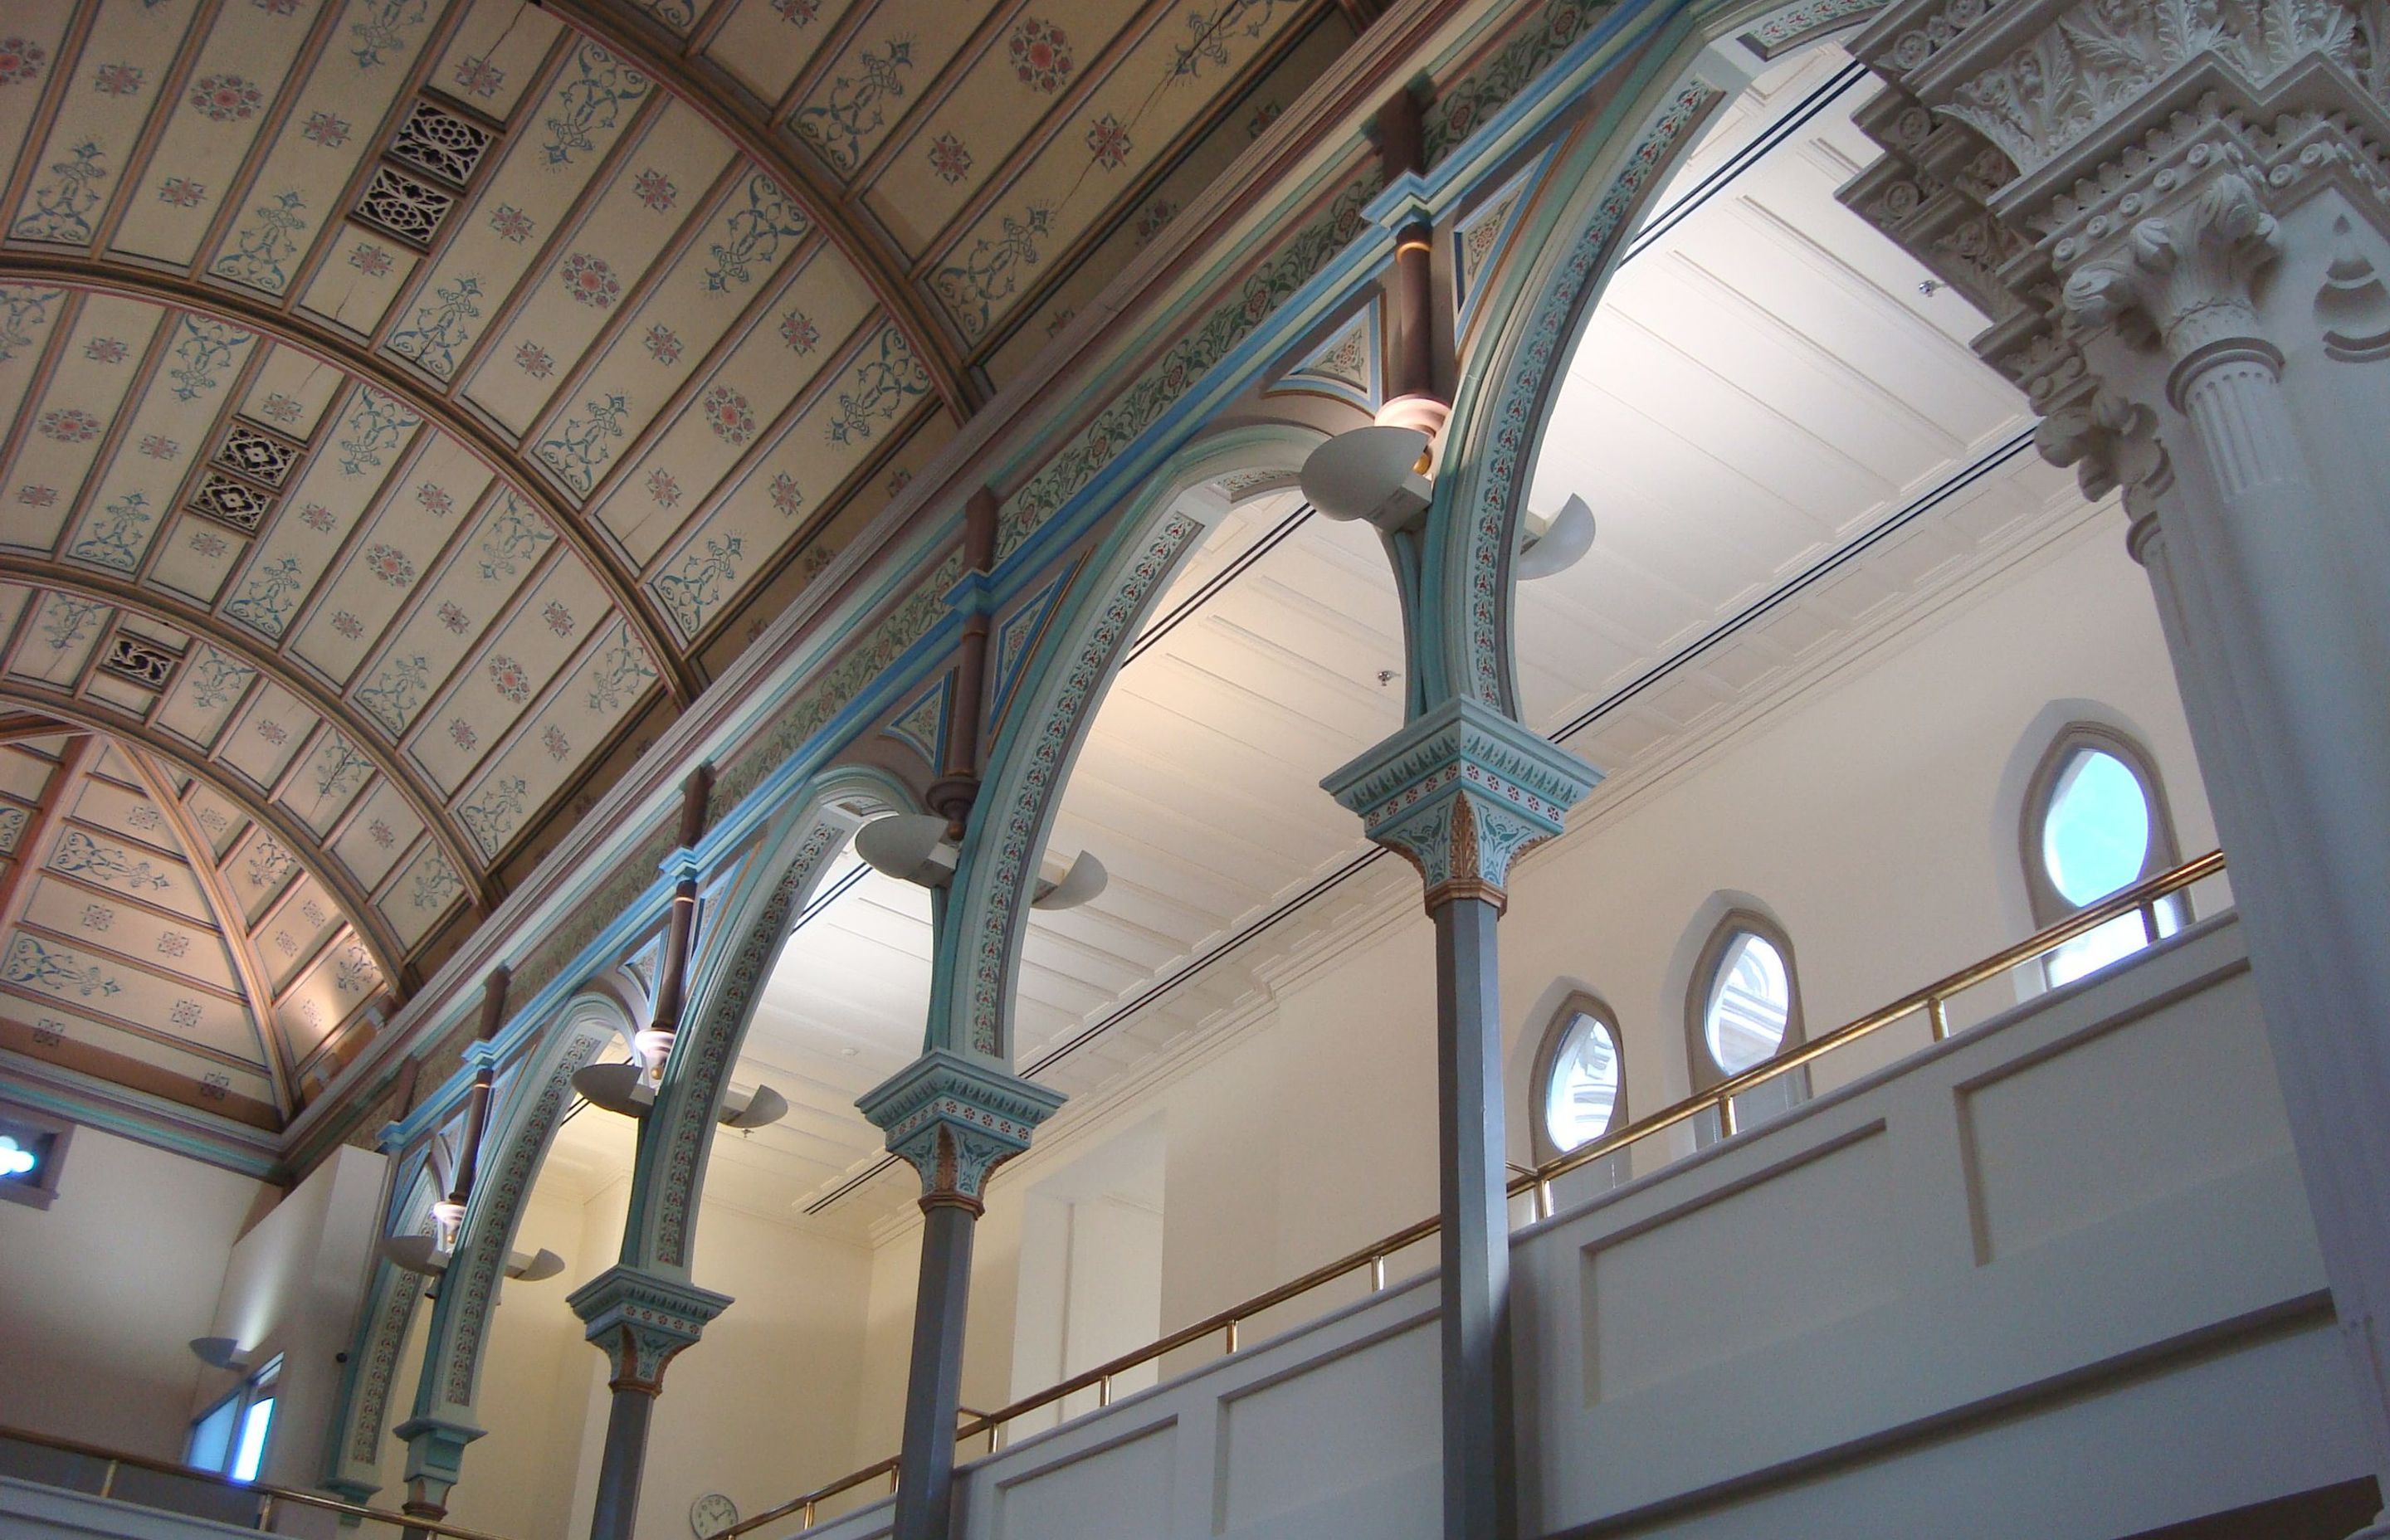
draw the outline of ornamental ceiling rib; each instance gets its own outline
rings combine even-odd
[[[148,725],[122,719],[89,699],[56,700],[14,680],[0,675],[0,700],[49,715],[73,731],[109,736],[157,757],[238,807],[241,814],[289,849],[307,849],[312,842],[305,830],[267,802],[260,799],[215,765],[194,764],[184,747]],[[409,971],[398,961],[404,955],[373,905],[335,862],[308,866],[308,869],[331,893],[370,947],[386,978],[404,983]]]
[[[228,1124],[277,1129],[378,1033],[389,978],[385,962],[316,869],[294,859],[236,787],[213,788],[183,764],[170,764],[96,714],[45,704],[52,717],[12,716],[0,752],[0,1046],[50,1068],[160,1096]]]
[[[354,716],[345,701],[327,694],[312,678],[274,653],[259,648],[209,611],[148,588],[88,571],[0,551],[0,579],[99,601],[118,610],[149,618],[194,637],[286,691],[324,720],[346,726],[349,744],[405,795],[466,882],[470,903],[484,915],[494,908],[500,893],[474,856],[470,842],[443,802]],[[159,751],[197,775],[205,768],[192,762],[189,751],[161,738]],[[46,711],[48,698],[37,694],[19,697],[27,706]],[[302,834],[300,849],[322,843],[310,834]]]
[[[103,254],[64,255],[19,248],[0,249],[0,283],[46,284],[84,292],[121,295],[222,322],[292,346],[399,400],[430,425],[463,444],[546,520],[605,584],[615,610],[628,619],[651,655],[664,664],[663,677],[674,710],[683,710],[704,687],[693,665],[666,631],[652,596],[548,485],[520,449],[479,415],[424,387],[416,375],[302,312],[285,311],[236,289],[205,286]]]
[[[803,157],[790,152],[777,132],[782,122],[756,109],[752,96],[700,55],[713,33],[702,30],[685,41],[645,16],[628,15],[598,0],[543,0],[541,8],[656,80],[672,95],[693,105],[737,145],[743,157],[794,191],[836,247],[862,276],[878,302],[912,341],[915,358],[928,370],[932,389],[957,422],[966,420],[984,403],[985,395],[967,375],[947,328],[940,327],[908,280],[904,254],[867,223],[857,219],[822,171]]]

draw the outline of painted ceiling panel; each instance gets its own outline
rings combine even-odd
[[[146,168],[152,186],[203,189],[221,185],[222,168],[238,165],[266,127],[267,102],[282,96],[291,68],[323,8],[316,0],[288,0],[284,5],[218,6],[206,28],[206,38],[164,121],[164,129]],[[135,198],[126,202],[109,246],[118,250],[188,266],[206,238],[215,212],[203,191],[200,195]],[[97,90],[125,79],[103,63],[92,71]],[[142,98],[150,89],[147,81],[121,92],[125,98]]]
[[[614,162],[620,174],[579,209],[559,237],[546,243],[533,278],[518,293],[517,309],[495,344],[483,351],[464,392],[512,430],[526,431],[553,400],[560,410],[575,403],[576,366],[639,286],[643,272],[672,250],[686,227],[694,231],[724,194],[715,187],[734,161],[727,143],[690,107],[669,100],[649,117],[646,134]],[[548,452],[545,442],[538,458],[575,494],[585,495],[595,474],[580,456]]]
[[[1017,361],[1071,309],[1057,286],[1097,282],[1250,142],[1251,133],[1197,135],[1304,60],[1316,71],[1350,34],[1324,0],[1020,0],[982,7],[864,0],[655,0],[635,29],[615,0],[549,11],[511,0],[84,0],[0,7],[0,133],[12,240],[58,266],[55,281],[0,283],[0,696],[76,725],[39,735],[97,765],[98,745],[122,744],[103,781],[161,803],[162,846],[96,821],[198,885],[148,909],[138,969],[81,929],[61,873],[20,882],[0,847],[0,934],[33,903],[79,978],[97,965],[154,978],[165,927],[228,914],[206,986],[265,1030],[245,1059],[1,977],[0,1047],[263,1127],[289,1114],[374,1031],[366,1002],[402,996],[956,433],[987,380],[957,366],[955,335],[917,335],[944,266],[970,266],[979,346]],[[55,849],[71,821],[50,817],[39,754],[0,738],[0,838]],[[755,93],[653,47],[654,21]],[[997,251],[1006,217],[1037,225],[1026,245]]]
[[[289,290],[305,262],[312,234],[337,223],[348,186],[373,152],[376,139],[369,127],[382,118],[405,90],[418,54],[450,8],[435,0],[352,0],[325,15],[331,29],[328,44],[296,98],[274,104],[283,126],[262,166],[224,200],[232,219],[207,265],[208,276],[276,296]],[[228,166],[224,174],[228,189],[239,173]]]
[[[814,49],[834,32],[850,9],[853,0],[739,0],[728,9],[707,44],[705,55],[762,98],[777,101],[788,94],[800,71],[817,58]]]
[[[603,501],[601,518],[632,561],[647,564],[672,535],[704,511],[691,509],[684,488],[720,486],[760,436],[770,438],[785,412],[804,398],[827,364],[842,355],[873,309],[873,299],[858,272],[828,245],[816,243],[773,303],[752,314],[718,368],[679,388],[695,391],[696,411],[686,411],[617,477],[614,495]],[[679,356],[680,339],[662,327],[645,338],[649,351]],[[775,509],[789,520],[804,512],[803,494],[791,485]]]
[[[508,118],[536,81],[549,51],[566,35],[563,27],[534,6],[502,0],[472,6],[456,31],[431,78],[431,83],[481,112],[501,120]]]

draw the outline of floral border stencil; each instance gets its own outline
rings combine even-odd
[[[1230,351],[1362,231],[1362,208],[1379,188],[1380,177],[1373,168],[1339,190],[1323,212],[1283,242],[1277,255],[1247,277],[1235,297],[1223,302],[1114,400],[1004,507],[999,523],[998,556],[1009,555]]]
[[[1174,513],[1158,528],[1086,635],[1020,772],[1000,833],[996,834],[995,867],[987,881],[970,976],[970,1046],[978,1053],[1001,1059],[1010,938],[1027,862],[1083,716],[1095,698],[1149,597],[1175,565],[1177,557],[1204,526],[1186,515]]]
[[[709,806],[709,827],[738,803],[868,685],[880,673],[931,630],[945,610],[944,597],[962,575],[962,555],[958,549],[951,553],[925,581],[912,588],[861,648],[842,657],[744,750],[716,781]]]
[[[1772,59],[1788,48],[1815,34],[1882,9],[1888,0],[1808,0],[1804,4],[1766,18],[1744,33],[1741,40],[1763,58]]]
[[[1480,69],[1441,88],[1424,117],[1421,135],[1428,163],[1433,168],[1487,119],[1513,99],[1586,31],[1595,17],[1613,8],[1613,0],[1549,0],[1536,21],[1500,48]]]
[[[799,905],[830,850],[842,844],[852,823],[820,814],[744,935],[692,1043],[679,1051],[689,1057],[674,1118],[662,1145],[662,1171],[650,1174],[656,1184],[651,1263],[675,1266],[687,1265],[689,1219],[696,1201],[699,1161],[732,1062],[751,1018],[754,992],[768,973]]]
[[[1699,82],[1682,86],[1619,169],[1562,265],[1546,285],[1523,338],[1510,360],[1491,417],[1476,517],[1468,537],[1470,689],[1474,699],[1500,710],[1502,706],[1502,622],[1507,608],[1501,582],[1506,542],[1523,467],[1535,443],[1556,368],[1563,362],[1581,309],[1631,211],[1669,163],[1671,148],[1723,96],[1721,92]]]

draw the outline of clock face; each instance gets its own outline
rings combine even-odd
[[[726,1495],[717,1492],[707,1494],[698,1498],[692,1506],[689,1518],[691,1528],[698,1540],[711,1540],[738,1522],[739,1516],[736,1504]]]

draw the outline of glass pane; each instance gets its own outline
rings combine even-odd
[[[251,1403],[242,1418],[238,1450],[228,1474],[236,1481],[250,1482],[257,1479],[266,1444],[275,1405],[274,1397],[269,1396]]]
[[[2074,982],[2140,950],[2149,942],[2142,914],[2136,912],[2114,918],[2052,951],[2044,959],[2049,984],[2055,987]],[[2154,905],[2157,935],[2162,939],[2181,929],[2181,912],[2178,900],[2170,897]]]
[[[1792,1004],[1788,969],[1779,950],[1755,932],[1738,931],[1723,954],[1703,1023],[1706,1042],[1715,1062],[1729,1075],[1751,1068],[1772,1057],[1783,1041]]]
[[[2138,776],[2115,756],[2095,750],[2079,750],[2070,758],[2052,792],[2044,824],[2043,851],[2046,868],[2053,887],[2068,903],[2081,906],[2135,882],[2142,874],[2151,841],[2151,808]]]
[[[206,1413],[193,1426],[186,1462],[198,1469],[220,1473],[225,1469],[239,1412],[238,1397],[228,1397]]]
[[[0,1180],[30,1180],[34,1174],[40,1162],[40,1152],[7,1134],[0,1134]]]
[[[1607,1025],[1593,1016],[1579,1012],[1574,1018],[1553,1062],[1547,1092],[1546,1120],[1548,1133],[1555,1147],[1565,1153],[1609,1131],[1617,1108],[1621,1076],[1616,1041]]]

